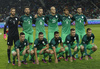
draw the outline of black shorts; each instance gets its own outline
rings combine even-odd
[[[16,41],[19,40],[19,35],[13,35],[15,36],[9,35],[8,34],[7,44],[8,46],[12,46],[13,45],[13,41],[14,41],[14,45]]]

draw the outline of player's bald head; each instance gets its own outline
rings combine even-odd
[[[56,9],[53,5],[50,9],[52,14],[55,14],[56,13]]]
[[[53,5],[50,9],[51,10],[56,8],[54,7]]]

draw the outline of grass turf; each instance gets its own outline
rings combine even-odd
[[[100,49],[99,51],[100,47],[99,45],[100,41],[100,31],[99,33],[100,29],[100,25],[89,25],[85,27],[86,30],[89,26],[91,28],[93,33],[94,33],[95,37],[95,39],[94,43],[97,45],[98,49],[95,53],[92,54],[93,59],[89,59],[88,61],[84,60],[85,59],[81,60],[77,59],[76,61],[72,62],[68,61],[66,62],[62,59],[60,60],[62,61],[57,64],[55,64],[54,58],[53,56],[53,60],[50,64],[47,60],[47,64],[46,64],[41,61],[42,57],[41,55],[40,57],[40,61],[39,59],[40,63],[39,65],[34,64],[33,65],[31,61],[26,62],[29,64],[27,65],[22,64],[19,68],[17,65],[17,61],[15,66],[12,66],[12,63],[8,64],[7,57],[7,41],[6,41],[3,39],[3,29],[0,29],[0,32],[1,34],[2,33],[1,35],[0,33],[0,64],[0,69],[100,69]],[[61,31],[62,27],[60,26],[59,25],[59,30],[61,36]],[[35,39],[35,27],[33,28],[34,30],[34,35],[33,35]],[[48,33],[48,29],[46,26],[46,33]],[[19,28],[19,32],[21,32],[21,30],[23,29]],[[81,55],[79,51],[79,57]],[[71,26],[73,28],[76,26]],[[12,57],[11,58],[12,60]]]

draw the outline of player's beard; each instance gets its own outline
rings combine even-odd
[[[26,13],[24,14],[29,15],[31,13]]]

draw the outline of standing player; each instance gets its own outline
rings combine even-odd
[[[87,30],[87,34],[85,35],[84,36],[82,40],[81,51],[82,56],[81,56],[80,60],[84,59],[83,58],[83,54],[85,51],[85,59],[88,60],[88,56],[91,60],[92,59],[91,54],[95,52],[97,49],[97,47],[94,43],[94,38],[95,38],[94,34],[93,34],[91,29],[89,27]],[[91,51],[87,54],[87,49]],[[90,44],[90,42],[92,39],[92,44]]]
[[[62,39],[62,42],[65,42],[65,39],[68,34],[70,34],[70,29],[71,21],[71,17],[70,17],[68,8],[65,7],[63,10],[64,14],[62,15],[60,19],[61,19],[62,23],[62,31],[61,35]]]
[[[13,59],[13,63],[11,64],[15,65],[15,58],[17,55],[18,59],[18,66],[21,66],[20,57],[20,56],[24,55],[24,56],[23,60],[24,59],[23,63],[26,64],[27,64],[26,61],[27,56],[28,58],[29,50],[29,45],[26,39],[25,40],[25,35],[22,31],[20,34],[20,39],[16,41],[15,45],[12,51]],[[26,45],[26,50],[25,48]]]
[[[83,15],[82,10],[82,8],[78,8],[77,10],[77,14],[72,17],[72,20],[75,21],[76,33],[77,33],[79,37],[79,42],[80,40],[81,39],[82,39],[85,34],[85,30],[84,25],[85,27],[88,23],[85,15]],[[85,21],[85,25],[84,23]]]
[[[39,8],[38,9],[37,19],[36,17],[34,24],[35,22],[36,28],[36,34],[35,38],[39,38],[38,37],[39,32],[43,32],[45,38],[46,38],[46,34],[44,25],[45,21],[45,16],[43,16],[43,10],[41,7]]]
[[[49,9],[51,10],[51,14],[47,15],[46,14],[46,19],[48,22],[48,38],[49,44],[51,40],[54,36],[54,32],[57,31],[58,31],[58,22],[60,18],[58,14],[56,14],[56,10],[54,6],[53,6]]]
[[[61,57],[65,52],[65,48],[64,50],[63,45],[61,37],[59,37],[59,32],[55,31],[54,34],[54,36],[50,42],[49,46],[49,50],[51,54],[52,53],[50,56],[49,54],[49,62],[51,62],[51,57],[53,53],[54,53],[55,59],[55,63],[59,63],[57,62],[60,61],[59,57]],[[58,46],[60,42],[61,47],[58,47]],[[59,54],[58,56],[56,55]]]
[[[70,59],[70,61],[73,62],[73,60],[76,60],[74,57],[75,54],[78,53],[79,49],[80,51],[79,43],[79,39],[77,34],[75,34],[75,29],[73,29],[72,27],[71,32],[66,38],[64,43],[66,44],[64,44],[65,50],[67,53],[69,49]],[[74,49],[74,52],[72,56],[71,49],[71,48]],[[66,53],[66,61],[68,61],[68,57]],[[77,44],[74,43],[74,41],[77,41]],[[72,58],[73,58],[73,59],[72,60]]]
[[[49,46],[46,38],[44,38],[44,36],[42,32],[39,32],[38,36],[39,37],[35,40],[33,49],[31,51],[32,59],[35,59],[34,58],[34,54],[35,54],[36,60],[36,64],[39,64],[38,58],[40,53],[41,56],[42,55],[44,55],[44,59],[41,60],[45,63],[46,63],[45,58],[48,54],[46,53],[49,53],[49,49],[48,51]],[[34,60],[33,60],[33,64],[34,62]]]
[[[62,22],[62,32],[61,35],[63,44],[65,41],[66,36],[69,34],[70,34],[70,30],[71,20],[71,16],[70,18],[71,14],[69,14],[69,12],[68,8],[65,7],[63,10],[64,14],[60,17],[60,19]],[[65,52],[66,54],[68,53],[66,52]],[[65,57],[63,56],[62,56],[63,58]]]
[[[15,16],[16,11],[15,8],[11,8],[10,11],[11,15],[6,18],[6,23],[4,27],[4,37],[6,37],[6,33],[5,35],[6,31],[6,30],[7,25],[9,30],[7,42],[8,47],[7,51],[8,59],[8,63],[11,63],[10,58],[10,53],[12,44],[13,46],[13,42],[14,40],[14,44],[19,38],[18,28],[18,24],[19,20],[18,17]]]
[[[85,15],[83,15],[82,10],[82,8],[77,8],[77,14],[72,17],[72,20],[75,21],[76,33],[77,33],[79,37],[79,41],[82,39],[85,34],[85,30],[84,25],[85,27],[88,23]],[[77,59],[78,57],[78,53],[76,57]],[[85,21],[85,25],[84,23]]]
[[[29,7],[25,7],[25,11],[24,9],[25,15],[21,16],[20,21],[22,23],[23,31],[25,35],[25,39],[27,39],[29,43],[30,50],[31,52],[33,40],[33,32],[32,23],[34,19],[32,15],[30,15],[30,8]],[[31,60],[31,55],[29,55],[29,60]]]

